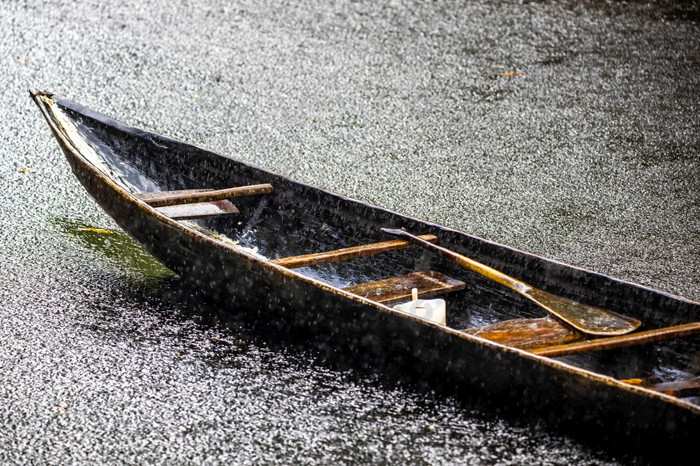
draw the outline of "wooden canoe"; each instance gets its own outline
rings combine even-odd
[[[131,236],[162,263],[231,309],[246,310],[255,319],[275,320],[318,333],[325,333],[359,354],[380,354],[404,358],[429,380],[438,380],[468,397],[474,393],[563,427],[571,427],[596,439],[633,445],[639,448],[662,444],[675,453],[691,450],[700,426],[699,366],[700,362],[700,303],[569,266],[312,187],[219,154],[129,126],[46,92],[31,92],[78,179],[99,204]],[[404,229],[543,290],[579,302],[591,304],[641,321],[643,326],[629,335],[599,338],[582,335],[521,296],[438,255],[382,233],[381,228]],[[395,304],[410,301],[414,287],[420,299],[441,298],[446,302],[446,321],[443,325],[394,309]]]

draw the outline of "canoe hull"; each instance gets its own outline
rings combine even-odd
[[[57,135],[59,143],[76,177],[103,209],[131,236],[156,258],[233,312],[244,310],[250,319],[281,328],[298,328],[312,335],[322,335],[357,361],[371,359],[374,365],[389,361],[462,398],[476,397],[490,406],[524,414],[576,433],[581,438],[604,442],[608,449],[632,447],[651,455],[662,438],[666,449],[673,445],[673,456],[690,450],[700,428],[700,409],[675,398],[635,387],[549,359],[544,358],[382,309],[366,300],[351,297],[339,290],[253,258],[157,213],[105,177]],[[527,271],[535,284],[547,278],[546,284],[553,293],[573,286],[581,296],[589,295],[594,303],[614,309],[644,302],[646,315],[670,322],[692,315],[698,309],[694,303],[539,258],[430,224],[380,210],[377,223],[408,227],[420,225],[422,232],[437,234],[443,243],[470,248],[472,255],[482,255],[494,266],[515,274]],[[337,203],[354,203],[355,208],[373,208],[341,197],[334,197]],[[282,186],[286,180],[269,175],[270,180]],[[591,290],[608,290],[602,298]],[[55,135],[58,130],[47,117]],[[669,308],[676,311],[671,317],[667,316]]]

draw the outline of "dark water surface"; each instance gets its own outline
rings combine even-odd
[[[25,89],[47,89],[138,126],[222,152],[327,189],[557,259],[695,299],[700,299],[700,91],[700,32],[697,2],[473,2],[462,4],[435,2],[337,2],[119,1],[53,2],[4,0],[0,4],[0,193],[0,464],[626,464],[644,461],[628,452],[613,452],[517,419],[495,415],[381,371],[362,368],[332,349],[307,346],[303,339],[252,330],[222,305],[213,306],[132,243],[79,187]]]

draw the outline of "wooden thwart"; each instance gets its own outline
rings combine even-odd
[[[318,253],[282,258],[270,261],[272,263],[283,266],[287,268],[296,268],[312,266],[343,261],[372,255],[384,252],[399,250],[408,247],[413,246],[410,242],[403,240],[388,241],[358,246]],[[437,242],[437,237],[433,235],[424,235],[420,238],[430,242]]]
[[[596,339],[551,347],[541,348],[536,348],[529,351],[535,354],[550,357],[558,357],[578,353],[613,349],[656,342],[693,335],[700,334],[700,322],[695,322],[686,324],[639,332],[628,335]]]
[[[439,272],[433,271],[421,271],[380,281],[370,282],[344,288],[344,290],[382,304],[388,305],[411,300],[411,292],[413,288],[418,289],[418,298],[426,298],[453,291],[464,289],[466,284],[459,280],[447,276]]]
[[[221,201],[187,204],[159,207],[156,208],[157,211],[175,220],[199,219],[204,218],[216,217],[224,215],[234,215],[240,212],[229,200],[221,200]]]
[[[192,194],[203,193],[213,191],[209,189],[192,189],[188,190],[167,191],[147,192],[137,193],[134,195],[138,198],[151,205],[151,202],[155,202],[160,198],[167,196],[188,194]]]
[[[542,318],[532,319],[513,319],[482,327],[460,330],[464,333],[481,337],[497,343],[522,349],[538,348],[569,343],[583,339],[582,335],[564,324],[554,317],[547,316]]]
[[[265,194],[272,192],[274,187],[270,184],[266,183],[262,184],[215,190],[192,190],[170,191],[137,194],[136,196],[148,204],[153,207],[161,207],[193,203],[211,202],[223,200],[235,197]]]

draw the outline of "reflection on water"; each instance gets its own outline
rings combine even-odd
[[[137,243],[121,230],[113,230],[96,227],[77,220],[61,217],[51,218],[51,223],[58,227],[65,233],[73,237],[82,245],[100,254],[116,267],[149,278],[165,278],[175,274],[149,254]]]

